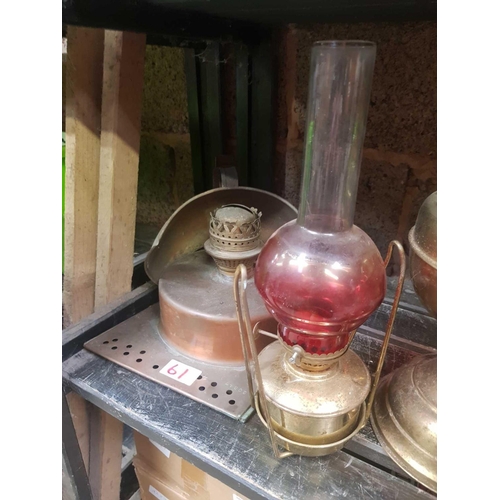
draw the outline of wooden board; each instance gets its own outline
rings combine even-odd
[[[64,303],[67,318],[66,325],[74,323],[91,314],[95,308],[100,307],[130,291],[132,275],[142,91],[146,35],[119,32],[88,30],[69,27],[68,32],[68,60],[66,182],[66,235]],[[71,395],[69,399],[73,421],[88,474],[94,500],[118,500],[120,492],[123,423],[93,405],[89,407],[77,395]]]
[[[89,476],[92,495],[95,500],[119,500],[120,496],[121,470],[122,455],[123,423],[95,406],[92,406],[90,414],[90,453]]]
[[[99,193],[96,263],[95,308],[100,308],[130,291],[132,278],[140,137],[142,92],[146,36],[141,34],[111,31],[106,31],[104,46]],[[92,412],[90,451],[90,482],[94,498],[105,500],[118,500],[120,493],[121,458],[123,423],[95,407]]]
[[[95,299],[95,308],[101,306],[119,297],[131,289],[136,211],[143,78],[146,34],[106,31],[105,39],[102,103],[102,122],[100,164],[97,251]]]
[[[93,312],[96,265],[97,223],[97,206],[99,182],[101,107],[104,30],[69,26],[68,31],[66,110],[66,169],[65,192],[65,261],[63,301],[65,326],[72,324]]]
[[[70,392],[66,397],[69,409],[72,419],[86,471],[89,472],[90,442],[89,438],[90,428],[89,411],[90,404],[83,398],[74,392]]]

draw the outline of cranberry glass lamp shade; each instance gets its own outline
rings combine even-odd
[[[385,294],[386,283],[384,262],[375,244],[365,232],[353,224],[354,212],[376,49],[374,43],[351,41],[316,42],[312,50],[301,201],[297,220],[287,223],[275,232],[262,249],[255,267],[255,283],[268,309],[278,322],[278,333],[287,345],[299,345],[309,354],[332,354],[344,348],[348,343],[350,333],[357,329],[381,303]]]

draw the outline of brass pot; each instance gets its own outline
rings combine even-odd
[[[419,211],[415,226],[411,229],[409,234],[410,252],[410,275],[416,292],[423,304],[434,317],[437,317],[437,191],[426,199]]]
[[[297,452],[293,445],[303,447],[300,453],[318,456],[322,454],[332,453],[331,445],[342,445],[344,438],[350,437],[364,418],[360,414],[371,387],[371,378],[368,370],[357,354],[350,350],[331,362],[329,367],[323,371],[313,372],[303,369],[290,359],[290,353],[280,339],[264,348],[259,356],[259,363],[266,396],[267,405],[273,428],[282,439],[280,444],[290,451]]]
[[[373,427],[379,441],[389,456],[412,477],[433,491],[437,488],[437,355],[425,355],[418,357],[382,379],[375,401],[371,418]]]
[[[405,471],[412,477],[433,491],[437,491],[437,355],[416,356],[411,362],[383,378],[377,391],[371,416],[372,426],[379,441],[389,456]],[[409,235],[410,247],[410,273],[415,290],[421,301],[432,315],[437,318],[437,193],[433,193],[424,202],[419,211],[416,222]]]

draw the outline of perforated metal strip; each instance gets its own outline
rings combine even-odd
[[[244,366],[228,366],[202,362],[179,353],[164,341],[158,330],[159,316],[159,306],[156,304],[84,344],[86,349],[140,375],[172,389],[233,418],[245,421],[250,415],[251,403],[248,393],[246,373]],[[197,369],[201,372],[190,385],[185,384]],[[163,370],[167,365],[172,366],[171,376],[167,375],[168,369]],[[187,365],[188,372],[182,365]],[[175,379],[179,377],[182,381]]]

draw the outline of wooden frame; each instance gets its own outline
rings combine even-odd
[[[67,124],[65,242],[65,277],[63,301],[66,325],[75,323],[131,290],[133,268],[134,240],[141,117],[141,106],[146,35],[88,28],[69,27],[68,33]],[[121,458],[123,423],[71,393],[67,398],[68,412],[72,419],[94,499],[118,500],[120,491]]]

